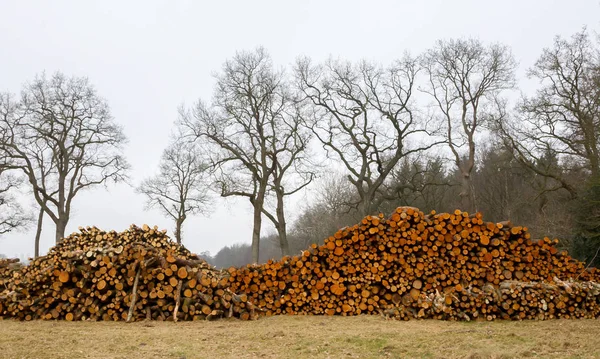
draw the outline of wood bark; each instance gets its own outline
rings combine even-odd
[[[266,181],[261,181],[257,194],[255,199],[251,202],[253,206],[253,220],[252,243],[252,259],[253,263],[259,263],[260,256],[260,239],[262,224],[262,213],[264,206],[264,199],[266,191]]]
[[[40,242],[43,224],[44,210],[41,206],[38,215],[37,225],[35,238],[34,241],[34,258],[38,258],[40,255]]]
[[[55,243],[59,243],[65,236],[66,227],[69,219],[68,216],[61,216],[60,218],[59,216],[55,222],[56,226],[55,239]]]

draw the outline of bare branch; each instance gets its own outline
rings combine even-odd
[[[476,162],[476,147],[478,139],[485,133],[487,121],[497,109],[498,99],[502,91],[514,88],[514,72],[516,63],[508,47],[497,44],[486,46],[479,41],[472,40],[456,40],[440,41],[422,57],[422,63],[427,74],[428,86],[421,90],[430,95],[445,133],[445,141],[451,153],[456,166],[461,174],[461,194],[463,209],[471,211],[477,209],[477,202],[474,196],[471,176]]]
[[[122,146],[126,140],[121,128],[114,123],[106,101],[99,96],[86,78],[68,78],[57,72],[50,79],[43,75],[37,77],[25,86],[18,101],[7,95],[0,96],[0,150],[10,161],[10,168],[21,171],[27,179],[37,202],[57,226],[56,237],[57,241],[64,236],[64,231],[69,219],[73,200],[79,191],[105,183],[109,180],[120,181],[125,179],[125,173],[128,167],[122,155]]]
[[[422,152],[442,142],[434,139],[426,143],[419,143],[421,138],[433,136],[433,132],[420,117],[415,109],[413,98],[413,88],[419,68],[417,61],[407,55],[386,69],[364,61],[358,64],[331,60],[321,65],[312,65],[308,59],[299,59],[295,69],[297,86],[306,103],[312,106],[303,114],[305,122],[322,145],[330,159],[338,161],[345,167],[348,179],[355,188],[358,196],[356,204],[362,214],[369,214],[378,207],[375,201],[376,194],[383,185],[391,172],[402,158],[411,154]]]
[[[212,103],[208,106],[200,100],[192,110],[180,110],[180,125],[185,136],[200,142],[206,148],[204,152],[211,155],[209,159],[215,183],[219,189],[221,196],[239,196],[248,198],[254,209],[253,250],[253,260],[257,263],[262,219],[262,214],[266,212],[265,201],[270,190],[276,193],[278,215],[269,217],[278,219],[273,222],[280,234],[281,240],[285,240],[285,222],[283,218],[283,197],[287,192],[285,186],[297,187],[303,184],[287,180],[290,174],[299,167],[309,138],[304,135],[298,125],[298,117],[295,113],[293,100],[287,87],[285,73],[274,70],[269,56],[264,49],[260,48],[252,52],[238,52],[234,58],[225,63],[221,72],[216,76],[217,82]]]
[[[202,155],[194,145],[177,139],[164,150],[157,175],[146,179],[138,186],[137,191],[146,196],[147,200],[146,204],[147,208],[157,207],[167,216],[173,219],[176,223],[175,236],[179,244],[182,242],[182,226],[187,216],[205,212],[209,200],[208,165],[202,161]]]
[[[567,174],[580,173],[579,178],[590,176],[596,178],[600,175],[600,73],[600,43],[593,43],[584,29],[569,40],[557,37],[552,48],[545,49],[533,68],[529,70],[529,76],[538,80],[541,85],[535,96],[523,98],[518,108],[519,116],[509,123],[498,123],[497,129],[508,147],[510,147],[518,160],[539,175],[556,181],[546,189],[551,191],[556,185],[567,190],[573,198],[578,195],[576,185]]]

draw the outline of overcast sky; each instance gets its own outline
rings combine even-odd
[[[278,67],[290,66],[299,55],[307,55],[320,62],[330,56],[352,60],[369,59],[386,65],[407,51],[417,55],[438,40],[454,37],[477,37],[486,42],[502,42],[512,47],[521,74],[534,63],[542,48],[550,46],[555,35],[569,36],[586,26],[593,31],[600,31],[600,0],[536,1],[441,1],[134,1],[34,1],[0,0],[0,91],[19,92],[23,83],[32,79],[36,73],[61,71],[68,75],[86,76],[110,105],[116,122],[120,123],[129,139],[125,153],[132,166],[131,177],[134,184],[155,172],[181,103],[191,104],[199,98],[210,99],[214,82],[212,75],[237,50],[251,50],[259,46],[266,47]],[[144,198],[126,185],[109,185],[108,189],[99,188],[79,195],[74,201],[74,213],[67,228],[67,234],[81,226],[94,225],[104,229],[124,230],[132,223],[154,225],[171,230],[174,225],[157,211],[144,211]],[[209,251],[214,255],[222,246],[238,242],[251,242],[251,210],[245,199],[225,202],[220,201],[210,216],[188,218],[184,231],[184,244],[194,252]],[[0,253],[20,257],[33,255],[34,228],[26,232],[9,234],[0,240]],[[55,230],[47,216],[41,247],[43,254],[52,245]],[[265,221],[264,228],[271,229],[270,223]]]

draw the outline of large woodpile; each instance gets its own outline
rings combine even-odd
[[[547,239],[533,241],[525,228],[504,223],[483,222],[481,214],[469,215],[458,210],[452,214],[446,213],[426,215],[413,207],[398,208],[387,220],[382,215],[365,217],[359,224],[339,230],[321,246],[314,245],[301,255],[262,265],[230,270],[231,290],[249,295],[250,301],[267,310],[267,314],[308,314],[349,315],[381,313],[386,316],[405,319],[414,318],[462,319],[484,318],[490,320],[497,318],[510,319],[587,318],[600,316],[600,276],[597,270],[585,270],[584,264],[555,249],[557,242]]]
[[[11,276],[4,284],[4,290],[0,292],[0,317],[9,317],[25,320],[39,319],[92,320],[134,320],[143,318],[161,320],[174,319],[209,319],[223,317],[239,317],[247,319],[258,314],[244,295],[237,295],[229,290],[228,273],[216,270],[202,260],[168,238],[164,232],[147,226],[141,228],[133,226],[122,233],[102,231],[94,227],[80,228],[80,233],[76,233],[64,239],[45,256],[39,258],[20,270],[10,272]]]
[[[600,318],[600,273],[595,269],[585,269],[584,264],[555,249],[557,242],[546,239],[533,241],[525,228],[504,223],[483,222],[481,214],[470,215],[460,211],[426,215],[413,207],[398,208],[387,220],[383,215],[366,217],[359,224],[339,230],[321,246],[314,245],[297,256],[246,267],[219,271],[168,238],[165,233],[154,228],[133,226],[125,232],[104,232],[96,228],[86,228],[66,238],[46,255],[21,268],[7,261],[0,263],[0,317],[21,319],[112,320],[187,320],[229,317],[253,319],[261,315],[294,314],[320,314],[335,315],[379,314],[397,319],[430,318],[454,320],[496,319]]]

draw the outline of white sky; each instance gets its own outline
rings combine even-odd
[[[129,140],[125,153],[132,166],[131,177],[134,184],[154,173],[181,103],[191,104],[199,98],[211,99],[213,82],[212,73],[238,50],[251,50],[260,45],[269,51],[276,66],[290,66],[298,55],[308,55],[318,62],[332,56],[352,60],[368,59],[386,64],[401,56],[406,50],[416,55],[431,46],[437,39],[455,37],[477,37],[486,42],[500,42],[510,45],[520,66],[520,74],[534,63],[542,48],[550,46],[555,35],[569,36],[586,26],[593,31],[600,31],[600,2],[596,0],[424,1],[110,1],[36,1],[0,0],[0,91],[19,92],[23,83],[32,79],[36,73],[61,71],[68,75],[87,76],[109,103],[116,121],[123,125]],[[107,190],[100,188],[79,195],[74,202],[74,213],[66,230],[69,234],[80,226],[95,225],[104,229],[124,230],[130,223],[156,225],[171,230],[172,223],[157,211],[144,211],[144,198],[126,185],[110,185]],[[251,234],[251,212],[246,200],[217,201],[217,209],[208,217],[191,217],[185,222],[184,243],[191,250],[197,252],[208,250],[214,255],[222,246],[238,242],[249,242]],[[33,255],[34,227],[30,231],[11,234],[0,240],[0,253],[20,257]],[[43,254],[53,244],[54,228],[47,216],[41,246]],[[270,230],[272,225],[265,220],[263,226]],[[299,212],[291,208],[292,215]]]

